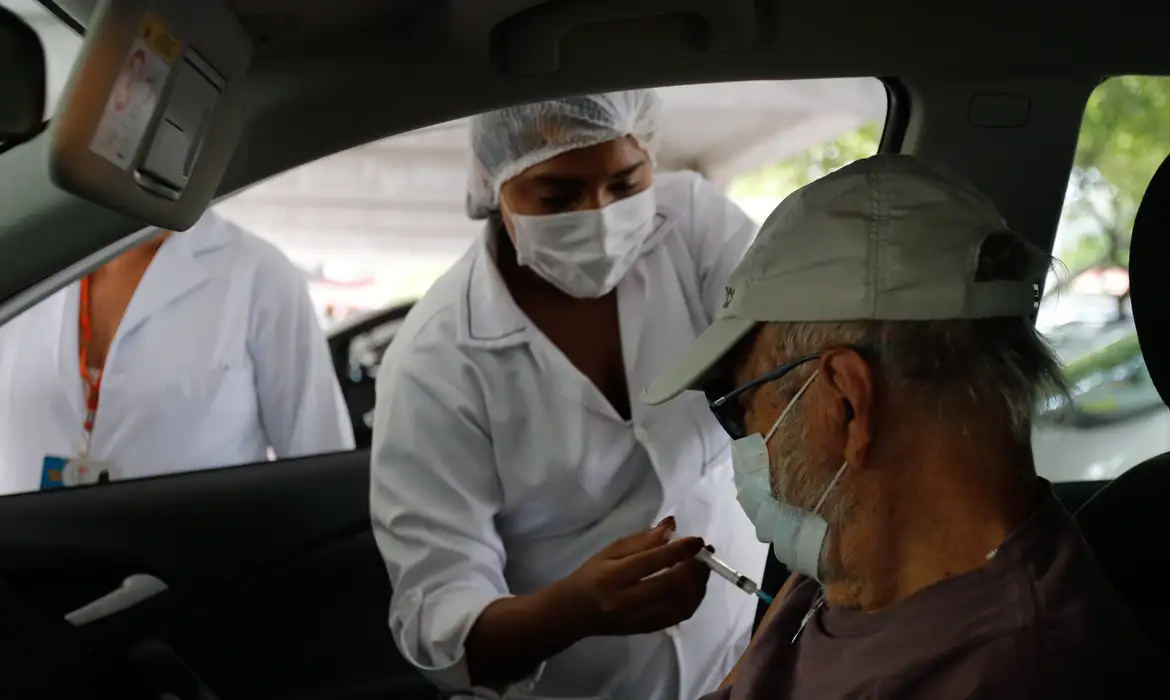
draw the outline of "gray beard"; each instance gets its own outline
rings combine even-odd
[[[842,465],[830,463],[827,458],[810,455],[807,450],[808,440],[807,425],[795,415],[790,415],[786,423],[780,425],[772,439],[779,448],[770,473],[772,493],[778,500],[811,512]],[[820,554],[820,570],[825,583],[840,580],[845,576],[837,550],[833,545],[834,536],[852,508],[852,500],[842,493],[838,483],[825,499],[817,514],[829,524],[829,534]]]

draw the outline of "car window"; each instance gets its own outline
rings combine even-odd
[[[1129,297],[1128,258],[1133,221],[1141,198],[1156,169],[1170,151],[1170,78],[1127,76],[1107,80],[1094,91],[1087,103],[1054,252],[1065,268],[1050,277],[1037,322],[1065,366],[1071,397],[1052,397],[1040,407],[1035,426],[1034,449],[1038,472],[1054,481],[1111,479],[1145,459],[1170,450],[1170,412],[1154,388],[1137,340]]]
[[[46,62],[46,118],[50,117],[54,112],[82,43],[82,37],[66,24],[35,0],[0,0],[0,6],[10,10],[19,15],[36,31],[40,38],[44,49]]]
[[[265,181],[217,204],[206,218],[220,223],[171,235],[148,257],[121,322],[112,325],[108,356],[83,368],[79,350],[84,338],[101,333],[100,322],[82,317],[100,295],[99,270],[89,287],[75,283],[0,329],[0,494],[87,483],[77,465],[114,481],[370,446],[374,380],[382,357],[414,302],[483,235],[483,222],[471,220],[465,210],[468,138],[464,118],[349,150]],[[662,88],[664,119],[658,152],[658,171],[697,170],[759,222],[790,191],[855,159],[875,154],[886,112],[885,88],[875,79],[767,81]],[[353,443],[339,442],[339,421],[353,425]],[[90,422],[86,398],[100,385],[95,418]],[[87,308],[83,289],[96,290]]]

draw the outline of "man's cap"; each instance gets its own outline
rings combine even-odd
[[[728,280],[721,316],[691,344],[686,353],[643,391],[642,401],[653,406],[668,401],[687,389],[698,388],[713,367],[760,322],[918,321],[1027,316],[1034,312],[1050,258],[1033,245],[1022,246],[1030,257],[1019,266],[1024,272],[1018,280],[978,281],[976,275],[982,246],[990,236],[1013,234],[988,197],[960,178],[931,167],[908,155],[884,154],[855,162],[798,190],[781,202],[766,220],[752,246]]]

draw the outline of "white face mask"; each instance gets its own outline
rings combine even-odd
[[[791,570],[821,581],[823,574],[821,570],[822,552],[828,533],[828,524],[818,513],[824,502],[849,463],[844,462],[819,499],[811,512],[777,500],[772,489],[770,474],[770,455],[766,446],[782,422],[817,376],[815,371],[784,409],[766,437],[757,433],[732,441],[732,462],[738,501],[755,527],[758,541],[773,544],[775,556]]]
[[[635,195],[615,202],[600,209],[568,212],[553,215],[531,216],[512,213],[510,217],[519,264],[529,267],[546,280],[570,296],[581,298],[598,298],[610,292],[638,258],[653,227],[656,209],[653,186]]]

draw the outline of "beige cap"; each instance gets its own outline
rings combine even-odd
[[[769,216],[746,256],[727,281],[722,316],[695,340],[682,357],[643,391],[642,402],[656,406],[701,383],[707,372],[751,330],[761,322],[820,322],[870,320],[933,320],[1028,316],[1037,308],[1040,289],[1049,266],[1049,257],[1032,245],[1034,258],[1021,267],[1028,272],[1018,281],[975,281],[981,246],[990,235],[1012,233],[989,199],[958,176],[947,174],[906,155],[886,154],[858,161],[816,181],[787,197]]]

